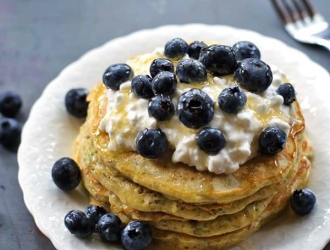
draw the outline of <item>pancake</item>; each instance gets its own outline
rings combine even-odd
[[[297,102],[294,103],[296,111],[294,115],[296,122],[292,127],[288,137],[285,149],[275,156],[258,156],[244,164],[235,173],[227,175],[217,175],[207,172],[200,172],[183,164],[177,163],[172,163],[171,158],[166,155],[158,160],[150,160],[142,157],[135,152],[112,152],[107,150],[109,140],[109,136],[98,129],[100,121],[106,110],[105,87],[101,84],[94,88],[91,92],[88,99],[90,101],[88,118],[87,122],[90,122],[90,133],[92,136],[95,147],[106,167],[118,170],[125,177],[140,185],[152,190],[159,192],[172,199],[181,200],[188,203],[226,203],[241,199],[251,195],[263,187],[267,186],[280,181],[287,175],[293,163],[296,159],[297,145],[301,145],[304,126],[304,120]]]
[[[187,250],[193,250],[212,249],[217,250],[234,245],[242,241],[248,237],[262,226],[277,216],[279,212],[283,210],[287,204],[287,201],[293,190],[299,189],[307,186],[309,173],[311,166],[310,162],[306,156],[304,156],[301,161],[298,172],[296,174],[290,185],[277,193],[267,207],[256,221],[245,227],[235,231],[218,236],[202,238],[191,236],[185,234],[162,230],[152,227],[154,239],[152,243],[147,249],[155,249],[166,250],[170,249]],[[131,219],[122,211],[118,211],[111,209],[111,211],[117,215],[124,223],[128,223]],[[91,198],[92,204],[99,205],[105,204],[92,197]]]
[[[146,189],[124,178],[113,170],[109,169],[102,170],[101,172],[110,171],[111,179],[107,179],[103,174],[99,180],[96,179],[90,171],[96,167],[93,165],[100,165],[100,162],[96,162],[96,156],[92,153],[93,149],[91,148],[91,137],[87,135],[84,139],[79,139],[79,144],[82,148],[76,151],[76,155],[75,157],[82,169],[84,183],[89,192],[91,193],[100,200],[107,202],[108,198],[105,194],[105,190],[109,190],[119,197],[122,202],[131,208],[134,209],[147,212],[153,212],[157,211],[171,214],[185,219],[198,220],[211,220],[221,215],[235,213],[245,208],[248,204],[268,197],[278,189],[278,184],[263,188],[253,195],[241,200],[235,201],[233,203],[223,204],[193,205],[176,201],[170,200],[165,197],[161,194]],[[296,172],[294,166],[291,170],[291,176]],[[99,181],[102,180],[106,187],[106,189]],[[81,136],[87,131],[82,131]],[[287,180],[292,180],[288,175]],[[81,130],[85,130],[84,126]],[[96,190],[101,190],[98,192],[94,191]],[[83,154],[80,152],[86,152]]]
[[[165,213],[147,213],[135,210],[130,207],[125,205],[113,194],[107,194],[110,197],[104,196],[101,200],[110,199],[111,209],[116,214],[122,213],[125,218],[126,222],[135,219],[147,221],[156,228],[164,230],[168,230],[201,237],[208,237],[214,235],[224,234],[244,227],[252,223],[264,210],[270,201],[272,197],[267,195],[268,199],[252,203],[246,207],[239,213],[227,216],[220,216],[215,220],[202,222],[194,220],[195,221],[181,221],[185,218],[177,218]],[[77,150],[76,158],[80,159],[78,164],[83,167],[83,172],[84,180],[89,179],[89,181],[84,181],[88,190],[101,190],[101,195],[104,195],[106,190],[94,177],[89,170],[89,168],[93,169],[93,159],[95,160],[98,158],[93,155],[89,149],[82,147],[84,146],[92,145],[91,141],[91,137],[87,135],[84,140],[79,140],[79,145],[82,149],[82,151]],[[291,169],[290,172],[285,181],[281,184],[284,185],[292,179],[296,173],[299,164],[295,164]],[[305,152],[302,154],[306,155],[311,149],[307,141],[301,144]],[[100,194],[92,191],[92,195],[99,198]],[[97,189],[89,187],[91,183],[96,185]],[[112,178],[118,178],[119,173],[112,175]],[[117,183],[123,183],[126,179],[121,177],[121,181]],[[110,187],[111,193],[115,190]],[[78,153],[80,152],[85,152],[85,154]],[[77,143],[76,148],[79,148]],[[211,205],[203,205],[206,206],[213,206]],[[81,158],[82,155],[86,157]],[[279,187],[277,184],[277,191]],[[299,159],[302,157],[296,157]],[[135,197],[135,195],[130,198]],[[216,206],[221,206],[217,204]]]
[[[194,220],[184,221],[169,219],[167,214],[157,213],[148,213],[139,211],[132,209],[128,206],[124,204],[113,194],[108,197],[111,205],[111,209],[116,212],[123,212],[132,220],[140,220],[147,221],[156,228],[166,230],[173,231],[200,237],[207,237],[227,233],[244,227],[252,223],[257,218],[258,218],[272,200],[274,195],[272,195],[266,199],[260,201],[254,202],[247,206],[240,212],[233,214],[220,216],[213,220],[205,221],[198,221]],[[288,180],[284,188],[289,184],[296,175],[297,171],[292,169]],[[298,167],[299,168],[308,161],[306,157],[303,157]],[[281,189],[280,185],[277,190]]]

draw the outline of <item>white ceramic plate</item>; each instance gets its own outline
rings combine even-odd
[[[278,66],[294,80],[299,99],[305,115],[307,126],[307,130],[315,149],[315,154],[310,182],[310,187],[317,195],[317,205],[312,214],[306,217],[298,217],[292,214],[289,209],[274,223],[262,229],[251,237],[244,245],[252,249],[321,250],[326,244],[330,238],[330,111],[330,78],[327,71],[312,61],[305,55],[277,40],[263,36],[255,32],[224,26],[213,26],[197,24],[181,26],[166,26],[155,29],[139,31],[127,36],[113,40],[100,47],[88,52],[77,61],[65,68],[58,77],[49,84],[40,98],[33,107],[29,118],[25,125],[22,136],[22,141],[18,155],[19,167],[19,181],[24,194],[25,203],[32,214],[39,228],[53,243],[57,249],[121,249],[117,247],[104,244],[95,238],[88,240],[83,240],[73,237],[65,228],[63,218],[68,211],[74,209],[84,209],[88,204],[88,196],[82,188],[69,192],[63,192],[54,185],[51,178],[51,169],[54,162],[59,158],[70,155],[72,145],[82,122],[68,115],[64,107],[64,96],[69,89],[79,87],[91,88],[95,84],[99,82],[106,67],[113,63],[124,62],[131,56],[152,51],[157,47],[163,46],[170,38],[181,37],[189,41],[197,40],[212,41],[219,41],[219,43],[231,45],[240,40],[246,40],[251,41],[259,47],[264,61]]]

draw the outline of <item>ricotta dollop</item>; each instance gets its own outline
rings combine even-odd
[[[197,147],[196,137],[199,130],[191,129],[184,126],[175,114],[169,120],[160,122],[148,115],[148,100],[137,97],[131,90],[131,81],[122,84],[119,91],[107,90],[107,98],[108,102],[107,111],[99,126],[100,130],[106,131],[111,139],[108,147],[109,151],[136,151],[136,138],[139,132],[146,128],[160,128],[166,135],[170,148],[173,149],[172,161],[184,163],[195,168],[200,171],[208,171],[218,174],[224,173],[229,174],[238,170],[239,166],[258,154],[258,137],[263,128],[272,125],[276,125],[283,129],[287,135],[289,132],[294,105],[287,106],[283,105],[283,97],[277,94],[275,89],[286,80],[285,76],[275,65],[270,65],[273,73],[273,81],[269,88],[261,94],[250,93],[246,89],[247,103],[244,109],[236,114],[229,114],[222,111],[219,107],[217,101],[218,96],[225,87],[237,85],[233,76],[214,77],[210,74],[205,82],[193,84],[178,83],[176,90],[172,97],[175,107],[180,95],[192,88],[198,88],[204,91],[213,99],[215,106],[214,119],[206,126],[218,129],[225,135],[227,145],[218,153],[214,155],[207,154]],[[162,47],[151,53],[138,56],[127,62],[133,69],[135,75],[148,74],[150,65],[154,59],[164,57]]]

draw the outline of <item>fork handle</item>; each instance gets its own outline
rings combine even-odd
[[[330,51],[330,40],[327,40],[323,39],[317,42],[320,46],[322,46],[326,48]]]

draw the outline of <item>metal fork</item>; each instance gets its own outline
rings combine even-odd
[[[307,0],[272,0],[272,2],[279,15],[284,22],[286,31],[295,39],[300,42],[310,44],[314,44],[322,46],[326,48],[330,51],[330,32],[329,25],[322,16],[322,15],[318,13],[312,4]]]

